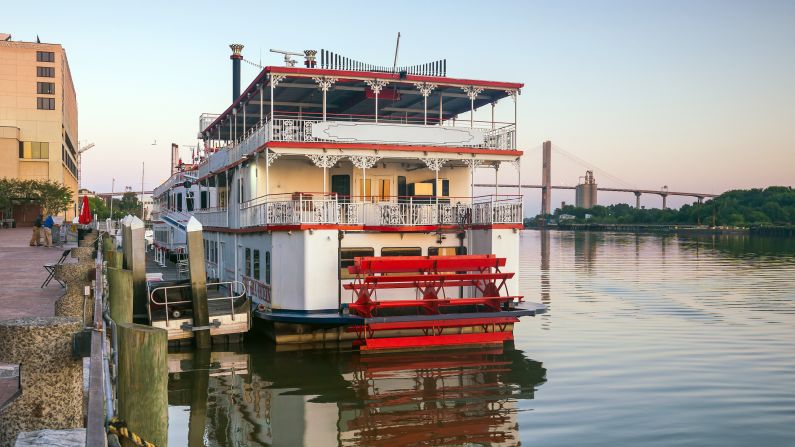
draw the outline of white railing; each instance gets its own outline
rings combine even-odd
[[[521,200],[503,200],[474,203],[472,206],[472,224],[477,225],[506,223],[507,224],[519,224],[523,223],[523,208]]]
[[[318,197],[311,195],[299,195],[298,198],[292,199],[276,196],[269,200],[263,197],[245,203],[241,206],[240,221],[240,227],[249,227],[267,225],[330,224],[339,224],[339,210],[337,197]]]
[[[344,202],[339,205],[339,224],[378,226],[407,226],[491,224],[496,223],[509,223],[518,224],[523,222],[523,212],[521,200],[518,196],[495,199],[478,198],[475,203],[458,201],[454,199],[438,203],[426,201],[418,203],[411,199],[405,199],[401,201],[363,202]]]
[[[194,217],[204,226],[215,227],[228,227],[227,215],[228,216],[226,208],[217,207],[219,208],[211,208],[196,210],[193,213]]]

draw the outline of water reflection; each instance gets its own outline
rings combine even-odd
[[[546,381],[546,372],[541,363],[526,358],[522,352],[509,347],[447,352],[423,352],[371,355],[325,351],[276,352],[273,347],[260,345],[227,352],[177,352],[170,354],[169,404],[171,408],[170,445],[210,445],[227,446],[250,445],[445,445],[467,443],[471,445],[515,445],[519,444],[518,401],[533,398],[535,389]]]

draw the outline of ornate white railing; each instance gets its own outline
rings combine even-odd
[[[268,225],[330,224],[339,224],[339,206],[337,198],[327,197],[314,197],[310,195],[305,195],[293,200],[275,199],[267,201],[262,198],[248,202],[241,207],[240,222],[240,227],[248,227]]]
[[[218,227],[227,227],[228,223],[227,218],[228,216],[226,208],[222,208],[212,208],[196,210],[193,214],[196,218],[203,226]]]
[[[506,200],[487,202],[474,203],[472,206],[472,224],[476,225],[506,223],[507,224],[519,224],[523,223],[523,207],[520,199],[515,200]]]
[[[523,210],[520,198],[495,200],[474,203],[451,202],[427,202],[418,203],[411,201],[398,202],[390,201],[373,203],[367,202],[355,202],[339,203],[339,224],[375,226],[408,226],[489,224],[498,223],[523,223]]]

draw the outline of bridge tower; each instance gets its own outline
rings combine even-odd
[[[551,214],[551,141],[544,141],[542,147],[542,207],[541,211],[543,215],[547,215]]]

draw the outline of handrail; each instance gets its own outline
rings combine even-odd
[[[157,287],[150,292],[149,299],[151,303],[165,307],[166,321],[167,326],[169,323],[169,317],[168,306],[170,305],[191,303],[193,300],[168,301],[168,290],[184,288],[190,288],[191,284],[183,284],[181,285],[165,286]],[[234,322],[234,301],[246,295],[246,289],[245,284],[239,281],[224,281],[220,282],[207,283],[206,287],[215,286],[227,285],[230,292],[229,296],[216,297],[212,298],[207,298],[208,301],[213,301],[230,300],[230,306],[232,318]],[[158,302],[153,295],[159,290],[164,290],[164,302]],[[243,290],[237,295],[231,295],[231,294],[233,290]],[[239,288],[231,286],[242,286]]]

